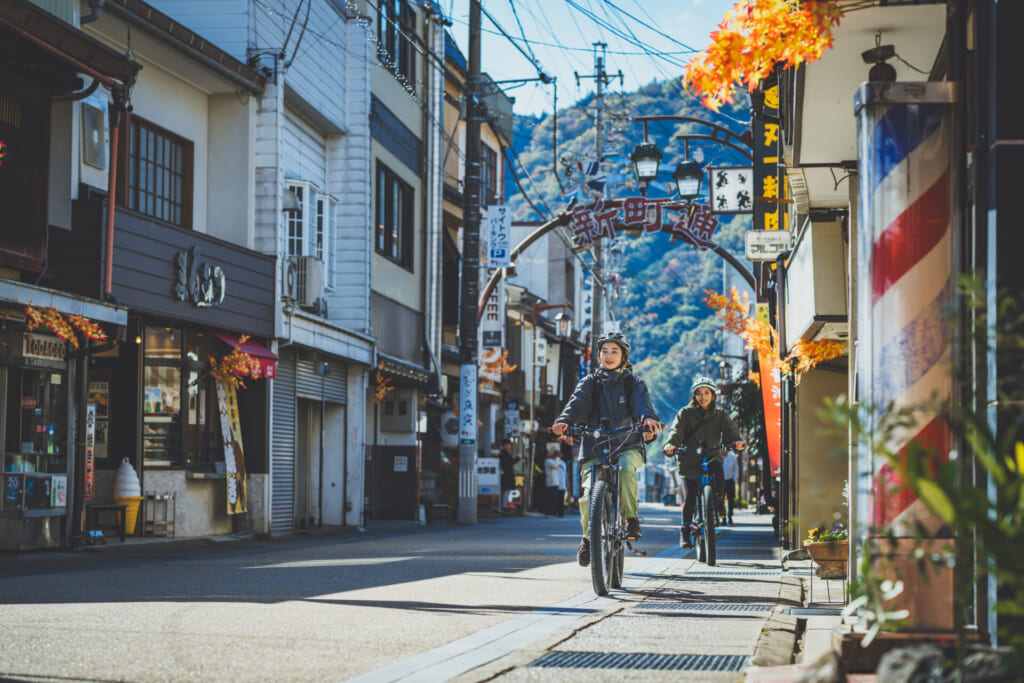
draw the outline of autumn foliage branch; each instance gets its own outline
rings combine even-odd
[[[242,335],[231,352],[219,361],[211,355],[209,359],[211,368],[209,374],[219,381],[236,388],[245,388],[244,384],[240,378],[245,377],[260,378],[262,374],[262,369],[259,361],[240,348],[249,339],[249,335]]]
[[[754,350],[770,359],[780,359],[777,331],[770,325],[748,315],[749,300],[745,291],[741,297],[734,286],[728,296],[706,289],[704,301],[708,307],[715,311],[722,321],[722,329],[738,335],[746,342],[746,348]],[[781,368],[784,373],[792,373],[797,380],[819,364],[842,356],[847,349],[844,343],[831,340],[808,341],[801,340],[796,342],[785,358],[781,359]]]
[[[711,44],[688,63],[682,81],[684,88],[700,98],[705,106],[715,111],[724,103],[732,103],[734,86],[741,85],[752,91],[771,74],[777,63],[786,68],[818,60],[833,43],[833,28],[838,26],[842,13],[838,0],[739,0],[724,16],[716,31],[710,34]]]

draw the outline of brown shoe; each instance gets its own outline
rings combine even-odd
[[[584,567],[589,566],[591,557],[590,548],[590,543],[588,538],[584,537],[581,541],[578,550],[577,557],[579,566]]]
[[[628,540],[639,540],[642,535],[638,518],[626,518],[627,532],[627,536]]]

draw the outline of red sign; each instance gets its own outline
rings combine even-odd
[[[23,409],[32,409],[36,407],[37,403],[36,398],[29,396],[22,398],[21,404]]]

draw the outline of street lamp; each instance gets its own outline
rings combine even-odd
[[[572,318],[564,310],[553,317],[556,324],[559,336],[566,338],[570,337],[572,332]]]
[[[660,162],[663,157],[661,152],[656,144],[645,140],[636,146],[631,156],[634,168],[634,172],[639,182],[646,184],[655,179],[657,175]]]
[[[687,200],[691,200],[697,198],[700,193],[700,187],[703,176],[703,172],[698,162],[687,159],[687,160],[678,164],[672,175],[673,180],[675,181],[680,198]]]

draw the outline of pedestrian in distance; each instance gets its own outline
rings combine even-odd
[[[559,453],[548,450],[544,463],[545,479],[545,506],[544,513],[553,516],[558,516],[562,508],[562,502],[558,494],[564,495],[564,489],[560,492],[558,487],[559,477],[559,466],[562,462]]]
[[[629,360],[631,347],[627,338],[618,332],[601,336],[596,343],[600,368],[579,381],[571,397],[551,428],[552,432],[562,437],[572,424],[585,424],[591,428],[598,428],[602,419],[608,419],[613,430],[642,421],[646,429],[643,433],[629,432],[610,438],[609,452],[614,454],[619,466],[619,494],[629,540],[637,540],[642,536],[638,516],[638,470],[643,464],[643,441],[651,441],[663,427],[653,408],[646,384],[633,373]],[[581,479],[579,504],[583,536],[578,549],[578,564],[585,567],[589,565],[591,553],[589,538],[589,496],[591,467],[600,457],[592,437],[586,436],[580,446],[577,457]]]
[[[733,524],[733,513],[736,503],[736,497],[737,485],[740,476],[739,459],[735,451],[729,450],[726,454],[723,460],[724,494],[724,499],[729,503],[727,507],[727,524]]]
[[[724,441],[740,452],[746,445],[728,414],[716,405],[717,385],[708,377],[698,377],[692,385],[690,403],[678,412],[669,427],[663,451],[667,456],[673,456],[680,446],[696,449],[702,442],[704,447],[713,449],[721,446]],[[702,458],[695,453],[681,453],[677,461],[677,467],[682,480],[684,495],[680,544],[683,548],[692,548],[691,527],[697,494],[700,484]],[[721,452],[713,452],[709,458],[709,467],[714,476],[716,498],[721,498],[724,482]]]
[[[515,511],[516,507],[512,500],[512,492],[516,489],[515,478],[515,464],[520,460],[519,456],[512,455],[512,443],[510,439],[506,437],[501,440],[501,447],[499,453],[500,483],[502,498],[502,506],[503,510]]]
[[[567,488],[567,465],[564,458],[560,453],[557,459],[559,464],[557,488],[558,488],[557,506],[556,508],[558,517],[564,517]]]

